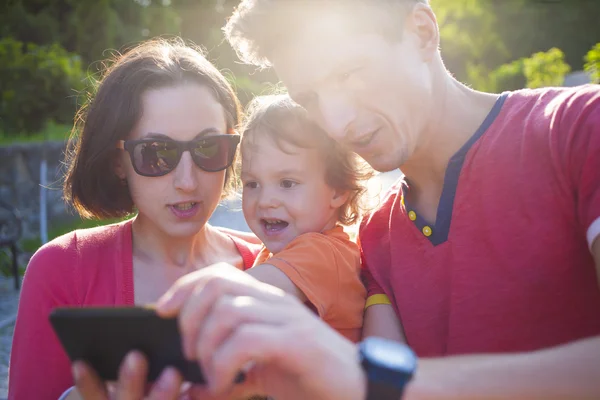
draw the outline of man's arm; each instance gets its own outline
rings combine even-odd
[[[434,359],[421,359],[414,381],[408,385],[406,399],[467,399],[596,399],[600,398],[600,335],[561,346],[534,352],[515,354],[459,356]]]
[[[415,380],[409,385],[407,399],[514,399],[600,399],[600,335],[559,346],[534,352],[515,354],[459,356],[435,359],[420,359]],[[591,243],[600,289],[600,235]]]

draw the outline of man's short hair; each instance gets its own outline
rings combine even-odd
[[[367,32],[376,32],[391,40],[400,40],[402,36],[403,22],[409,11],[418,3],[429,4],[429,0],[242,0],[223,29],[228,40],[241,60],[249,64],[266,67],[271,65],[270,59],[274,51],[293,37],[306,22],[318,15],[329,13],[340,16],[350,23],[353,30]]]

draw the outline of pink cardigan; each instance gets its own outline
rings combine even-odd
[[[57,399],[68,388],[73,385],[69,359],[63,350],[48,321],[49,312],[56,306],[134,305],[131,220],[120,223],[89,229],[75,231],[55,239],[38,250],[31,259],[25,274],[14,333],[9,372],[9,399]],[[261,247],[230,236],[243,258],[245,270],[251,267]]]

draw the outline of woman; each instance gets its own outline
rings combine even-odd
[[[25,274],[14,335],[9,374],[9,399],[56,399],[73,384],[69,360],[49,325],[48,316],[54,307],[101,305],[127,306],[153,303],[180,277],[192,271],[220,261],[225,261],[241,269],[250,268],[260,247],[241,240],[242,235],[210,226],[207,222],[220,201],[232,190],[235,180],[233,168],[239,136],[234,133],[239,120],[240,108],[235,94],[223,76],[197,51],[179,42],[149,41],[118,58],[107,71],[88,107],[80,111],[73,132],[76,136],[71,139],[64,188],[65,197],[84,218],[107,218],[122,217],[137,211],[135,218],[112,225],[69,233],[41,247],[32,258]]]

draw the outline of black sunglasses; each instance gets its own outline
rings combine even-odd
[[[179,141],[168,139],[151,138],[135,140],[119,140],[116,147],[128,152],[134,169],[138,175],[149,177],[156,177],[166,175],[177,167],[184,151],[189,151],[194,162],[200,169],[209,172],[216,172],[221,171],[232,165],[237,146],[240,141],[240,135],[234,134],[221,134],[208,136],[188,141]]]

